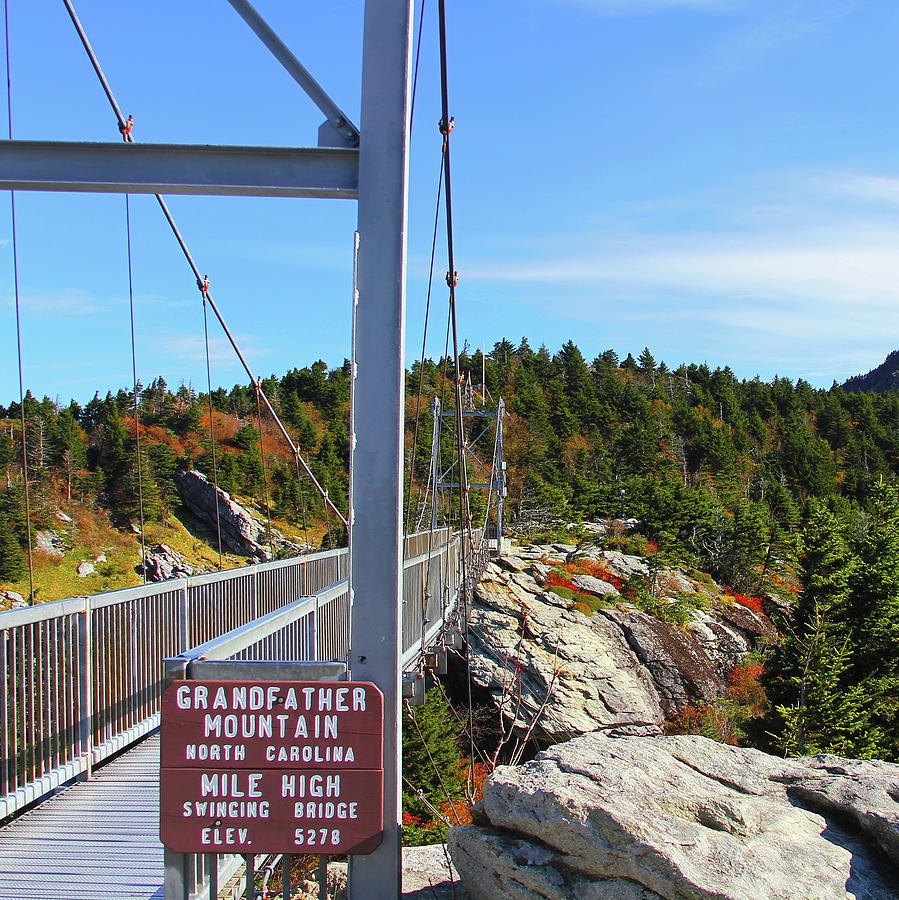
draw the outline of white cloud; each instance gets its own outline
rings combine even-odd
[[[610,318],[641,324],[644,329],[697,330],[750,356],[753,347],[805,359],[805,367],[819,369],[824,358],[851,374],[871,361],[865,356],[899,334],[899,217],[891,206],[899,207],[899,178],[875,174],[836,174],[772,178],[766,192],[754,184],[743,198],[725,197],[729,216],[721,226],[689,234],[660,230],[665,215],[661,214],[655,231],[617,236],[607,225],[588,240],[576,237],[577,249],[562,250],[557,237],[547,238],[546,250],[519,261],[468,267],[469,279],[553,289],[559,312],[597,326]],[[772,214],[771,193],[783,206],[782,215]],[[720,212],[709,205],[709,220],[715,220]]]
[[[615,15],[642,14],[679,8],[698,10],[726,10],[742,4],[736,0],[562,0],[565,2],[587,8],[602,14]]]
[[[884,206],[899,206],[899,177],[879,175],[848,174],[836,175],[828,179],[820,179],[819,183],[820,187],[848,200],[856,200]]]
[[[784,233],[778,240],[709,235],[667,241],[668,248],[658,248],[666,239],[644,240],[642,248],[599,250],[594,254],[475,269],[469,276],[483,279],[547,283],[572,282],[639,286],[760,299],[814,298],[852,304],[886,305],[899,299],[899,231],[879,233],[877,243],[856,244],[850,236],[822,236],[803,240]]]
[[[162,359],[142,359],[142,368],[151,368],[166,364],[171,359],[192,362],[205,361],[205,339],[200,335],[170,333],[154,336],[149,345],[152,352],[159,355]],[[209,340],[210,360],[213,365],[230,367],[240,364],[236,355],[226,337],[214,336]],[[271,350],[259,344],[257,338],[252,335],[238,335],[234,338],[249,361],[269,354]]]
[[[56,292],[48,293],[26,294],[21,297],[21,304],[24,312],[62,314],[72,316],[88,315],[109,310],[111,304],[104,304],[89,292],[76,288],[66,288]]]

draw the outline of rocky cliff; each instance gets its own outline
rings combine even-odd
[[[488,566],[475,592],[470,618],[471,672],[474,683],[485,689],[521,733],[532,729],[534,736],[552,743],[601,728],[616,726],[656,726],[691,704],[712,701],[726,694],[728,673],[759,643],[777,634],[768,617],[733,600],[709,579],[692,579],[677,569],[652,573],[641,557],[594,549],[583,557],[598,575],[565,574],[579,593],[552,588],[560,567],[575,549],[560,545],[522,548]],[[647,613],[622,597],[614,586],[635,575],[655,581],[654,614]]]

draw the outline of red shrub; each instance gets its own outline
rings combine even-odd
[[[572,582],[556,572],[552,572],[547,577],[544,586],[548,588],[555,587],[563,587],[574,591],[578,590],[577,586]]]
[[[615,589],[620,591],[623,585],[623,579],[613,574],[606,569],[604,564],[600,561],[594,560],[585,559],[570,563],[565,564],[565,569],[572,574],[585,574],[590,575],[611,584]]]
[[[724,587],[725,594],[733,599],[737,603],[757,613],[763,613],[763,598],[751,596],[736,592],[731,587]]]

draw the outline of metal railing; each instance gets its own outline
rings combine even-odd
[[[262,626],[278,610],[288,613],[288,620],[254,645],[234,652],[242,659],[295,659],[346,660],[349,646],[350,609],[347,550],[343,549],[45,604],[0,613],[0,819],[39,800],[73,778],[89,775],[92,767],[152,731],[159,723],[159,698],[163,682],[163,659],[207,643],[251,623]],[[408,536],[405,541],[403,612],[403,663],[410,666],[439,632],[453,607],[459,586],[459,540],[447,529]]]
[[[82,597],[0,613],[0,818],[44,797],[65,782],[89,773],[92,767],[158,726],[158,702],[162,681],[162,660],[285,605],[301,596],[314,594],[346,578],[349,565],[345,549]]]
[[[344,580],[313,597],[304,597],[166,661],[168,679],[249,680],[256,677],[272,680],[331,680],[345,677],[349,645],[349,584]],[[403,607],[403,666],[413,663],[439,633],[449,615],[454,611],[461,581],[460,540],[447,529],[406,537],[405,547]],[[217,896],[220,888],[241,866],[245,866],[246,896],[251,894],[255,871],[265,858],[224,854],[183,854],[165,850],[165,900],[204,900]],[[285,884],[290,883],[291,857],[281,860],[281,874]],[[316,660],[321,662],[297,662],[301,660]]]

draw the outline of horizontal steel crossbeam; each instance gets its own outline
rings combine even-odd
[[[286,148],[165,144],[101,143],[31,141],[0,141],[0,189],[91,192],[330,198],[355,199],[358,193],[358,150],[339,148]]]

